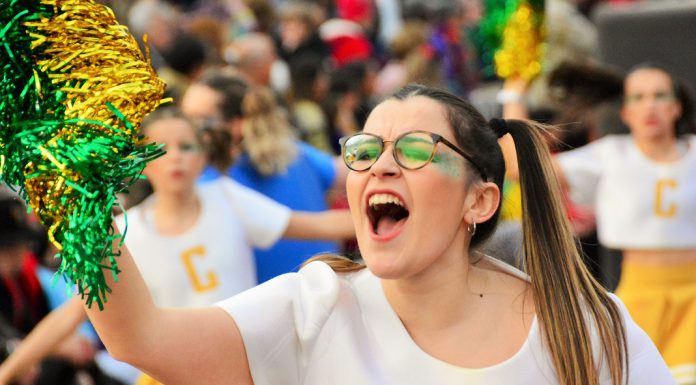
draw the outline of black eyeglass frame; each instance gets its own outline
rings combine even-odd
[[[471,156],[457,146],[438,134],[422,130],[412,130],[401,134],[393,140],[389,141],[385,141],[382,137],[374,134],[361,132],[339,138],[339,143],[341,147],[341,155],[344,162],[349,169],[359,172],[368,170],[374,165],[384,152],[386,143],[395,143],[406,136],[415,133],[421,133],[430,136],[433,142],[433,149],[427,161],[420,166],[413,168],[407,167],[401,163],[396,155],[396,145],[392,145],[392,155],[399,166],[408,170],[417,170],[426,166],[431,162],[435,154],[435,150],[438,143],[442,143],[454,151],[468,161],[476,170],[480,174],[484,181],[487,180],[487,175],[483,169],[473,160]],[[371,165],[363,169],[356,169],[347,163],[345,156],[345,145],[348,140],[354,137],[362,135],[370,136],[377,139],[380,146],[380,152]]]

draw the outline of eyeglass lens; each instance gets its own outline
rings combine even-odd
[[[435,144],[431,136],[425,133],[413,132],[398,138],[394,144],[394,153],[397,163],[402,167],[409,169],[416,169],[424,166],[431,160],[434,150]],[[359,171],[367,170],[375,163],[384,150],[384,142],[378,137],[366,134],[358,134],[347,139],[344,145],[344,160],[348,167],[354,170]]]

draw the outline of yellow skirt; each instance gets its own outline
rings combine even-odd
[[[638,265],[625,262],[622,267],[621,278],[616,293],[626,305],[633,319],[652,339],[668,365],[679,384],[696,385],[696,263],[664,267]]]

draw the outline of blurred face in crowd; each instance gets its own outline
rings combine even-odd
[[[675,135],[675,125],[681,114],[682,108],[676,97],[670,76],[661,70],[652,68],[643,68],[633,72],[626,78],[624,88],[624,101],[621,113],[622,120],[630,129],[632,134],[636,140],[652,141]]]
[[[175,194],[191,192],[196,180],[205,166],[206,158],[194,129],[188,121],[178,118],[166,118],[155,121],[145,128],[145,133],[151,141],[164,145],[165,155],[150,162],[144,172],[150,181],[155,191],[163,193],[170,193]]]
[[[232,138],[234,143],[240,142],[242,135],[242,130],[241,119],[234,119],[231,121],[225,121],[221,111],[222,100],[223,96],[219,92],[212,88],[202,84],[191,84],[187,89],[181,101],[181,110],[187,118],[203,126],[219,128],[223,128],[228,131]]]
[[[461,262],[467,235],[465,218],[470,197],[469,169],[465,160],[450,148],[442,143],[436,144],[432,160],[419,169],[406,169],[398,164],[393,155],[394,140],[409,131],[422,130],[440,135],[452,143],[456,142],[445,113],[445,109],[436,101],[420,95],[403,100],[390,99],[375,107],[364,126],[364,132],[378,136],[384,140],[384,150],[371,167],[364,171],[350,171],[347,181],[348,198],[356,229],[356,234],[362,255],[371,271],[381,278],[392,279],[413,277],[424,272]],[[403,153],[420,154],[421,149],[424,155],[415,159],[425,159],[432,152],[425,147],[418,147],[415,140],[416,147],[405,148],[402,141],[397,147]],[[355,151],[357,163],[367,157],[374,158],[379,148],[373,145],[364,151]]]
[[[188,118],[194,121],[207,121],[216,120],[220,122],[224,119],[219,110],[222,102],[222,96],[218,92],[211,88],[201,84],[192,84],[187,90],[181,100],[181,110]]]
[[[309,27],[300,17],[287,17],[280,20],[279,31],[283,48],[289,51],[293,51],[305,40],[306,40],[310,33]]]

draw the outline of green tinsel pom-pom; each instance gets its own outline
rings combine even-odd
[[[138,132],[141,119],[160,104],[164,86],[141,53],[137,44],[126,28],[118,24],[110,10],[89,0],[10,0],[0,10],[0,41],[3,47],[0,53],[0,65],[3,74],[0,84],[0,178],[19,191],[48,230],[49,239],[58,249],[62,259],[59,271],[75,284],[90,306],[95,300],[101,309],[109,291],[103,269],[118,273],[116,258],[118,254],[111,243],[120,237],[112,232],[112,213],[116,193],[125,191],[130,183],[139,177],[146,163],[163,153],[155,144],[145,144]]]

